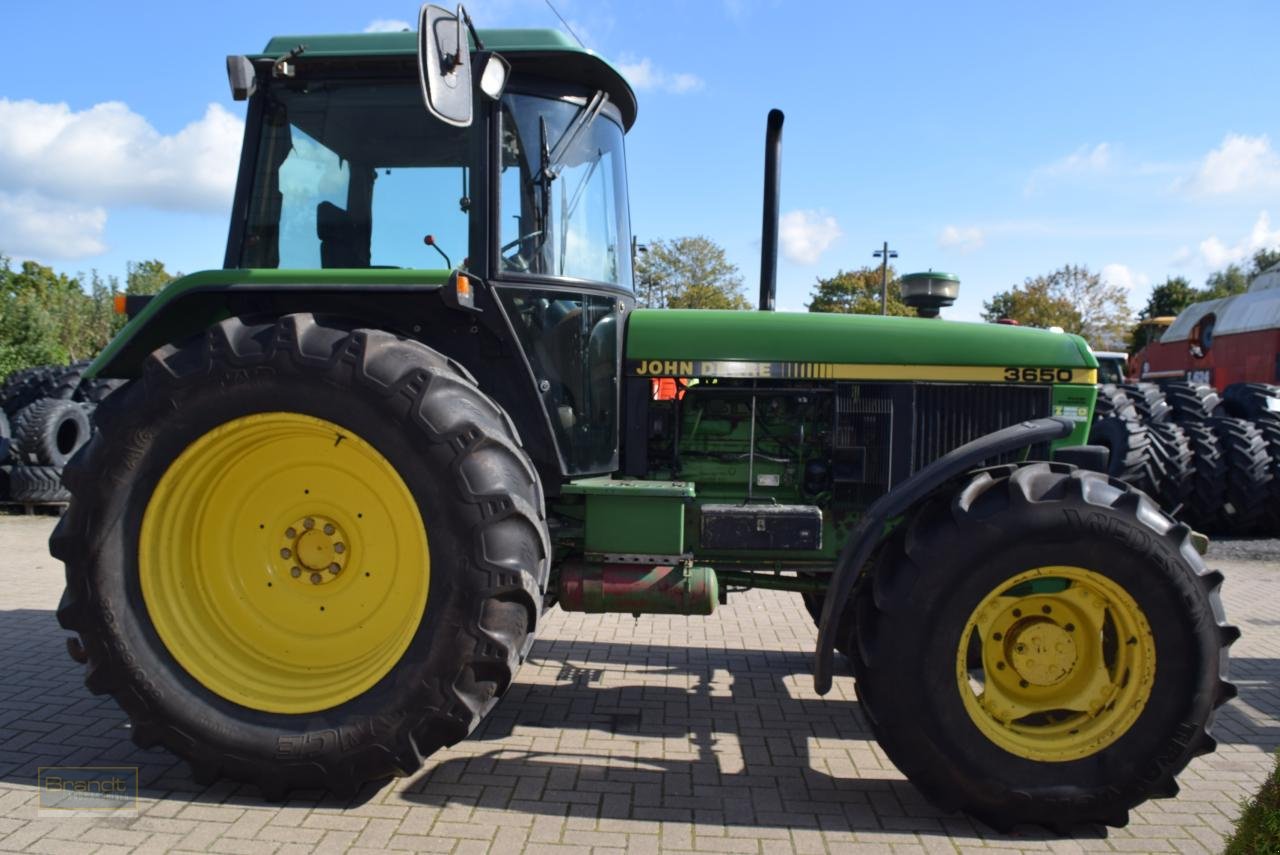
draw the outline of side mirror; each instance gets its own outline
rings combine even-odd
[[[430,113],[445,123],[459,127],[468,127],[472,121],[472,95],[470,47],[461,17],[431,4],[424,4],[420,10],[418,56],[421,86],[425,104]]]

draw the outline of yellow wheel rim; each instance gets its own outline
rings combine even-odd
[[[363,693],[389,672],[409,647],[426,607],[429,578],[429,556],[425,528],[415,500],[393,466],[365,440],[334,423],[297,413],[269,412],[234,419],[205,434],[184,450],[163,475],[147,506],[142,523],[138,556],[141,587],[146,609],[163,643],[182,667],[211,692],[247,708],[295,715],[331,708]]]
[[[1131,728],[1150,698],[1156,667],[1155,645],[1148,621],[1134,599],[1119,585],[1100,573],[1077,567],[1047,566],[1015,575],[989,593],[972,612],[958,646],[955,672],[965,708],[976,727],[997,746],[1015,755],[1036,761],[1065,762],[1089,756],[1112,744]]]

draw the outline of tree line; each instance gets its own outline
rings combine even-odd
[[[729,261],[723,248],[704,235],[651,241],[638,254],[636,269],[636,288],[638,305],[648,308],[749,309],[754,306],[747,295],[739,269]],[[808,311],[867,314],[880,314],[881,271],[879,267],[864,267],[849,271],[839,270],[832,276],[817,278],[808,306]],[[913,315],[914,311],[901,301],[898,274],[889,266],[887,312],[891,315]]]
[[[1170,277],[1153,289],[1145,306],[1134,316],[1125,287],[1110,283],[1084,265],[1067,264],[1047,274],[1030,277],[984,301],[982,316],[987,322],[1012,321],[1021,325],[1044,328],[1054,327],[1083,336],[1096,350],[1134,348],[1140,322],[1155,317],[1175,315],[1191,303],[1245,292],[1253,277],[1280,261],[1280,248],[1257,251],[1248,264],[1233,263],[1209,276],[1203,287],[1196,288],[1184,277]],[[638,257],[636,268],[637,296],[641,306],[659,308],[751,309],[739,269],[728,260],[722,247],[702,235],[652,241]],[[881,268],[862,267],[816,278],[807,307],[810,312],[880,314]],[[915,312],[901,301],[898,274],[891,266],[888,270],[888,315],[911,316]]]
[[[95,356],[125,323],[124,316],[114,313],[114,295],[152,295],[182,274],[170,273],[159,259],[128,263],[123,285],[116,276],[103,277],[96,270],[71,277],[29,260],[15,267],[12,260],[0,253],[0,379],[17,370],[34,365],[67,363]],[[1169,277],[1155,288],[1135,319],[1123,287],[1109,283],[1085,266],[1068,264],[1047,274],[1030,277],[984,301],[982,317],[989,322],[1008,320],[1033,327],[1055,327],[1083,336],[1096,350],[1135,348],[1141,321],[1177,314],[1191,303],[1245,292],[1252,278],[1280,261],[1279,248],[1259,250],[1246,265],[1233,263],[1209,276],[1202,287],[1193,286],[1185,277]],[[741,273],[718,244],[701,235],[651,241],[638,253],[635,278],[638,304],[655,308],[752,309]],[[806,308],[811,312],[879,314],[881,268],[861,267],[816,278]],[[888,267],[888,315],[909,316],[915,312],[901,300],[899,274]]]
[[[1225,269],[1210,274],[1202,287],[1194,287],[1186,277],[1172,275],[1154,288],[1135,320],[1124,287],[1104,282],[1099,275],[1082,266],[1068,265],[1049,274],[1026,279],[1023,284],[998,293],[984,303],[983,318],[988,321],[1014,320],[1023,325],[1042,327],[1058,326],[1067,332],[1083,335],[1096,350],[1136,350],[1144,342],[1140,332],[1142,322],[1156,317],[1175,316],[1190,304],[1244,293],[1253,278],[1280,261],[1280,248],[1258,250],[1247,264],[1230,263]]]
[[[0,380],[15,371],[36,365],[65,364],[94,357],[125,323],[125,317],[114,312],[114,295],[121,293],[132,295],[154,294],[179,275],[169,273],[162,262],[155,260],[128,263],[123,288],[117,276],[101,276],[97,271],[69,276],[32,261],[25,261],[15,267],[10,258],[0,254]]]

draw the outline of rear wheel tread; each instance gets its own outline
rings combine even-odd
[[[164,346],[145,361],[143,379],[110,395],[97,412],[105,440],[91,442],[69,467],[74,501],[50,541],[67,565],[67,588],[59,614],[59,622],[82,637],[90,659],[86,681],[94,692],[112,692],[133,722],[152,722],[162,744],[187,759],[202,779],[226,775],[256,784],[268,796],[285,794],[291,787],[313,787],[317,781],[354,785],[416,771],[423,755],[464,738],[505,691],[531,645],[544,596],[550,552],[538,478],[497,404],[458,374],[447,359],[419,343],[376,330],[345,330],[303,314],[261,322],[233,318],[212,327],[202,338],[182,346]],[[423,701],[412,716],[374,718],[352,732],[356,745],[323,752],[305,761],[242,755],[186,735],[181,724],[165,719],[150,691],[139,691],[111,649],[117,640],[103,621],[96,594],[83,595],[94,587],[96,551],[87,546],[104,524],[101,513],[122,513],[115,483],[97,476],[125,451],[125,467],[136,467],[152,438],[138,406],[149,397],[179,408],[209,380],[225,383],[252,382],[267,367],[271,372],[325,377],[331,383],[351,382],[372,391],[411,424],[433,427],[423,438],[424,449],[447,448],[456,482],[471,517],[471,550],[458,570],[470,593],[454,588],[431,593],[459,606],[457,636],[443,651],[443,634],[432,644],[431,657],[457,662],[451,677],[418,687]],[[500,612],[519,612],[520,619],[504,629],[482,626],[482,612],[492,600]],[[499,513],[484,512],[484,505],[502,491],[507,501]],[[457,479],[463,471],[485,484],[477,491]],[[307,732],[312,717],[299,716],[298,732]]]

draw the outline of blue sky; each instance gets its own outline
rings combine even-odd
[[[820,3],[725,0],[629,3],[604,0],[554,0],[586,44],[622,66],[639,92],[640,118],[628,141],[633,224],[640,241],[703,233],[724,246],[754,293],[758,267],[764,122],[770,106],[785,110],[779,307],[802,310],[815,277],[866,264],[883,239],[900,252],[899,270],[947,269],[962,278],[962,299],[947,316],[976,320],[984,297],[1066,263],[1084,264],[1129,287],[1136,310],[1153,284],[1174,273],[1200,283],[1208,273],[1263,246],[1280,245],[1280,113],[1274,107],[1280,68],[1265,42],[1280,24],[1280,5],[1272,2],[1177,3]],[[0,250],[15,258],[36,258],[63,270],[122,275],[127,261],[156,257],[186,272],[220,265],[243,111],[228,93],[223,57],[258,50],[272,34],[357,31],[415,19],[417,6],[402,0],[343,2],[102,3],[11,0],[4,7],[9,39],[0,55]],[[479,26],[561,26],[543,0],[476,0],[467,6]]]

